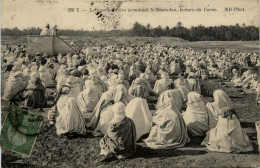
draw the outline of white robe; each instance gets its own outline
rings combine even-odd
[[[93,86],[89,86],[81,92],[79,94],[77,98],[77,102],[81,112],[84,118],[88,118],[89,117],[89,113],[93,112],[94,109],[98,102],[101,97],[102,94],[98,87]]]
[[[137,97],[130,101],[126,107],[126,116],[134,121],[136,129],[136,141],[141,138],[141,136],[150,132],[152,125],[152,115],[149,109],[146,99],[145,99]]]
[[[49,87],[53,85],[53,82],[51,76],[48,72],[40,72],[40,78],[42,81],[46,89],[46,87]]]
[[[57,109],[59,114],[56,120],[56,122],[57,134],[60,135],[65,133],[72,132],[80,134],[85,134],[86,132],[86,128],[85,121],[77,105],[76,99],[75,98],[70,96],[71,95],[64,95],[60,97],[57,103]]]
[[[21,78],[19,79],[18,77],[18,79],[12,76],[9,76],[8,82],[5,85],[5,89],[3,97],[4,100],[9,100],[13,98],[16,94],[26,88],[26,87]]]
[[[153,116],[153,121],[155,124],[152,128],[148,138],[144,140],[147,146],[153,149],[175,148],[182,147],[187,143],[190,141],[190,140],[187,133],[187,128],[183,119],[181,115],[173,101],[170,100],[170,102],[163,103],[156,112],[154,118]]]
[[[181,93],[178,89],[171,89],[173,90],[168,90],[163,92],[159,97],[157,103],[157,105],[155,106],[160,107],[163,102],[164,101],[166,101],[163,99],[169,98],[173,100],[179,112],[180,111],[181,111],[183,105],[184,99],[184,98]]]
[[[223,118],[219,115],[218,121],[216,127],[212,129],[207,133],[207,137],[205,138],[206,144],[208,150],[213,151],[231,153],[231,152],[236,153],[252,151],[253,149],[252,145],[248,136],[244,133],[236,116],[233,115],[231,119],[229,118]]]
[[[67,78],[66,76],[62,75],[60,75],[57,79],[57,90],[59,90],[61,86],[66,84]]]
[[[187,109],[186,110],[183,114],[183,118],[187,126],[188,130],[191,134],[193,136],[202,136],[206,135],[206,132],[210,129],[209,124],[208,118],[208,113],[205,105],[203,101],[201,99],[200,101],[191,103],[187,105]]]
[[[161,80],[157,80],[155,84],[154,89],[153,89],[155,93],[159,95],[160,94],[166,90],[168,88],[166,87],[173,83],[173,80],[171,79],[159,79]]]

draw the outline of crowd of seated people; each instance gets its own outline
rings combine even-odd
[[[53,105],[47,114],[51,124],[55,124],[58,135],[74,136],[78,134],[82,135],[86,134],[87,130],[91,130],[94,136],[104,136],[100,141],[101,154],[107,158],[114,155],[119,159],[125,158],[133,154],[136,150],[136,141],[143,141],[148,148],[159,149],[178,148],[186,145],[196,136],[205,137],[203,143],[209,151],[226,152],[244,152],[253,150],[250,140],[241,128],[231,101],[228,94],[210,80],[217,77],[219,81],[231,81],[235,87],[241,87],[245,89],[251,89],[258,95],[257,99],[259,103],[259,86],[257,73],[249,68],[244,69],[236,66],[260,66],[259,56],[254,53],[238,53],[227,50],[195,50],[191,48],[179,48],[158,44],[154,45],[148,44],[119,47],[115,45],[97,46],[91,47],[85,46],[79,50],[79,54],[71,54],[52,56],[45,53],[38,53],[34,56],[26,55],[26,46],[2,46],[2,100],[10,100],[19,93],[24,99],[24,106],[42,111],[47,105],[47,99],[50,94],[47,90],[52,87],[55,91]],[[206,102],[202,96],[212,96],[215,102]]]

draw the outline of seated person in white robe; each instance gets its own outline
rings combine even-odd
[[[124,85],[120,84],[113,88],[112,88],[103,94],[101,98],[97,104],[90,119],[90,124],[89,122],[88,127],[92,127],[95,131],[100,131],[104,134],[106,133],[108,126],[109,123],[113,117],[112,105],[116,102],[122,101],[126,106],[133,97],[127,93],[127,91]]]
[[[258,75],[254,73],[253,73],[251,74],[243,80],[243,82],[239,85],[242,86],[244,88],[249,88],[252,81],[253,79],[254,81],[254,77]]]
[[[225,109],[229,108],[233,108],[233,104],[230,99],[228,95],[222,90],[216,90],[215,92],[214,90],[213,96],[214,102],[210,103],[212,102],[207,103],[206,106],[209,113],[209,121],[210,129],[215,127],[217,123],[219,116],[219,114],[220,116],[222,111],[217,110],[222,108]]]
[[[118,74],[118,78],[117,76],[118,80],[119,85],[120,84],[123,84],[127,89],[128,90],[130,86],[129,87],[129,82],[128,81],[124,79],[124,74]]]
[[[173,61],[170,65],[171,74],[175,74],[176,75],[180,73],[181,71],[181,70],[180,66],[178,62]]]
[[[63,70],[59,70],[59,77],[57,79],[57,90],[59,90],[61,86],[66,84],[67,79],[69,76],[69,71],[65,69],[61,69]]]
[[[134,63],[130,68],[129,76],[129,80],[132,84],[132,81],[136,79],[138,76],[139,78],[140,73],[141,73],[138,69]]]
[[[53,85],[53,82],[50,74],[47,72],[46,67],[42,66],[39,68],[40,78],[45,88],[48,87],[49,87]]]
[[[90,74],[88,79],[94,81],[95,85],[99,87],[100,91],[103,93],[107,91],[106,85],[105,84],[98,76],[95,69],[94,70],[93,68],[89,70],[89,74]]]
[[[203,97],[198,93],[194,91],[190,92],[189,91],[188,98],[187,107],[186,111],[182,114],[183,116],[183,118],[187,126],[188,130],[189,133],[193,136],[205,136],[207,131],[211,128],[209,128],[208,118],[208,114],[206,106],[201,98]]]
[[[233,68],[235,69],[232,69],[232,73],[231,82],[234,83],[235,83],[236,79],[237,81],[238,79],[239,78],[237,69]]]
[[[251,77],[252,73],[252,70],[250,69],[248,70],[244,72],[243,72],[241,76],[239,75],[237,75],[241,77],[239,77],[235,80],[232,81],[235,83],[235,86],[241,86],[245,85],[246,82],[249,81],[252,76]],[[244,69],[240,69],[238,73],[242,73],[240,72]]]
[[[126,109],[126,116],[134,121],[136,129],[136,141],[140,139],[142,136],[150,132],[152,125],[152,115],[150,110],[149,109],[146,99],[144,99],[144,94],[143,89],[139,89],[141,88],[140,86],[138,90],[137,88],[134,93],[135,98],[134,98],[127,104]]]
[[[189,89],[190,86],[189,85],[188,81],[185,79],[184,78],[183,74],[181,73],[180,72],[179,77],[176,81],[175,79],[174,83],[175,87],[179,89],[185,99],[187,100],[187,96],[190,90]]]
[[[88,118],[89,116],[93,111],[98,102],[102,95],[102,94],[98,87],[96,87],[93,81],[89,80],[88,79],[85,83],[84,90],[81,92],[79,94],[77,98],[77,102],[80,110],[84,118]]]
[[[114,114],[112,115],[114,116],[111,120],[108,127],[107,132],[104,137],[100,140],[100,147],[101,149],[100,154],[105,156],[104,158],[99,161],[104,160],[111,158],[110,157],[116,156],[119,159],[123,159],[128,157],[132,155],[136,152],[136,131],[134,122],[132,120],[125,116],[125,105],[121,102],[119,102],[114,104],[113,109]]]
[[[178,89],[169,89],[171,90],[167,90],[162,93],[161,94],[158,99],[157,104],[158,107],[166,98],[172,99],[175,103],[176,106],[179,111],[181,111],[183,107],[183,102],[184,104],[185,100],[181,93]]]
[[[150,66],[148,66],[145,71],[145,73],[147,77],[147,79],[152,87],[154,87],[156,80],[157,80],[155,75],[153,73]]]
[[[217,117],[217,122],[216,126],[207,133],[207,135],[202,144],[206,144],[208,150],[212,151],[230,153],[236,153],[252,151],[253,149],[252,145],[249,138],[246,134],[242,129],[239,121],[236,116],[234,111],[232,108],[232,103],[228,96],[225,92],[221,90],[218,90],[214,92],[214,101],[209,108],[214,117]]]
[[[226,80],[231,78],[231,74],[229,69],[226,67],[224,67],[221,71],[219,75],[219,76],[222,80]]]
[[[110,108],[113,106],[109,106],[107,110],[101,111],[100,115],[100,119],[96,129],[95,129],[96,131],[99,130],[104,134],[106,133],[108,126],[113,117],[113,110]],[[120,84],[116,86],[115,91],[113,95],[113,99],[115,103],[120,102],[124,103],[125,107],[128,104],[133,97],[127,92],[127,90],[124,85]]]
[[[259,83],[257,74],[256,73],[252,76],[254,77],[248,82],[248,87],[250,87],[250,89],[255,91],[257,94],[259,87],[258,89],[258,85]]]
[[[77,78],[73,76],[69,76],[66,81],[65,85],[70,87],[71,88],[70,95],[74,97],[76,100],[80,92],[80,88],[77,84]]]
[[[57,73],[55,79],[57,81],[62,71],[66,69],[66,65],[63,64],[61,65],[60,66],[57,70]]]
[[[201,93],[200,83],[198,79],[195,78],[194,73],[190,73],[187,79],[189,86],[189,91],[195,91],[199,93]]]
[[[159,95],[166,90],[167,90],[167,86],[173,83],[173,80],[169,78],[169,77],[168,73],[163,73],[162,72],[161,79],[156,81],[154,88],[155,89],[153,89],[156,94]]]
[[[190,141],[190,140],[187,133],[187,128],[183,119],[175,104],[172,99],[165,99],[162,103],[157,106],[157,110],[154,116],[153,117],[153,126],[150,133],[148,138],[144,140],[146,144],[149,148],[156,149],[160,149],[175,148],[182,147],[187,143]]]
[[[77,105],[77,101],[76,100],[70,93],[70,87],[63,87],[59,96],[57,103],[57,113],[56,125],[57,133],[58,135],[67,134],[86,134],[86,126],[85,121]]]
[[[150,95],[155,95],[151,86],[148,80],[147,79],[146,75],[143,73],[140,74],[140,80],[141,78],[144,85],[147,89]]]
[[[18,93],[26,88],[26,86],[23,81],[22,72],[20,71],[15,72],[14,74],[10,75],[9,76],[8,82],[6,84],[4,94],[2,98],[2,99],[6,100],[10,100],[11,99],[18,94]]]

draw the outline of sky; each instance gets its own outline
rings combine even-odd
[[[1,28],[10,28],[17,27],[21,29],[32,27],[38,27],[42,28],[48,23],[52,26],[57,23],[59,29],[107,30],[116,29],[130,29],[136,21],[144,25],[151,24],[152,27],[156,27],[160,25],[163,27],[167,26],[171,27],[176,26],[177,22],[182,22],[183,26],[188,27],[200,25],[208,26],[229,25],[235,25],[236,23],[257,26],[259,26],[259,0],[196,0],[192,1],[182,0],[148,0],[114,1],[110,0],[106,1],[100,0],[98,1],[84,0],[7,0],[2,0],[1,5]],[[117,9],[117,12],[101,12],[102,15],[96,15],[95,9]],[[169,12],[162,11],[156,12],[156,8],[173,10]],[[143,12],[134,12],[134,9],[147,10]],[[225,8],[231,9],[231,11],[225,11]],[[184,10],[180,11],[180,6]],[[72,7],[75,11],[70,11]],[[199,7],[202,11],[197,11]],[[154,8],[154,12],[150,10]],[[193,11],[185,11],[185,9]],[[214,11],[207,11],[211,9]]]

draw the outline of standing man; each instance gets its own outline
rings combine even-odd
[[[56,26],[55,24],[53,28],[52,26],[51,33],[50,35],[53,36],[58,36],[57,33],[57,24]]]

